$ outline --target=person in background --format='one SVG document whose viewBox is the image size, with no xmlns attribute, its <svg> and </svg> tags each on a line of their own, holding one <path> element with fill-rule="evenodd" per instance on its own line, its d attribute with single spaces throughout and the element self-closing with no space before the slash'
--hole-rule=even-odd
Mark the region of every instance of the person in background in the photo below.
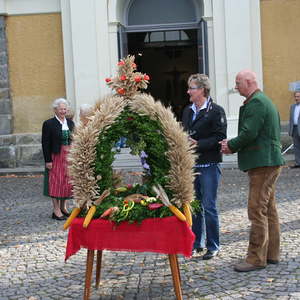
<svg viewBox="0 0 300 300">
<path fill-rule="evenodd" d="M 221 148 L 219 142 L 226 138 L 227 123 L 224 109 L 220 106 L 214 103 L 210 95 L 210 85 L 209 78 L 204 74 L 192 74 L 188 80 L 188 93 L 192 104 L 187 106 L 183 112 L 182 121 L 184 129 L 189 133 L 189 139 L 192 144 L 196 145 L 196 151 L 198 155 L 195 168 L 197 174 L 194 183 L 196 194 L 196 198 L 200 201 L 202 210 L 197 213 L 196 217 L 193 218 L 193 224 L 192 229 L 196 236 L 193 253 L 201 252 L 206 246 L 207 250 L 203 256 L 203 260 L 207 260 L 215 257 L 218 253 L 220 248 L 219 235 L 219 220 L 217 208 L 217 190 L 221 175 L 220 166 L 219 164 L 222 160 Z"/>
<path fill-rule="evenodd" d="M 119 152 L 121 151 L 121 148 L 125 148 L 126 147 L 126 143 L 127 139 L 126 137 L 120 137 L 120 138 L 116 143 L 116 151 Z"/>
<path fill-rule="evenodd" d="M 93 106 L 89 104 L 82 104 L 80 107 L 79 116 L 80 120 L 83 125 L 86 125 L 88 123 L 89 119 L 89 118 L 93 113 Z"/>
<path fill-rule="evenodd" d="M 75 114 L 72 108 L 70 107 L 68 107 L 67 110 L 67 112 L 65 116 L 66 118 L 72 120 L 73 121 Z"/>
<path fill-rule="evenodd" d="M 71 134 L 74 128 L 74 122 L 71 120 L 65 117 L 67 112 L 68 104 L 67 100 L 61 98 L 54 100 L 52 106 L 55 114 L 53 118 L 44 121 L 42 128 L 42 147 L 45 163 L 46 170 L 48 175 L 48 180 L 45 180 L 46 187 L 44 189 L 45 193 L 52 198 L 53 208 L 52 218 L 56 220 L 65 220 L 67 216 L 69 216 L 66 205 L 66 200 L 72 196 L 71 192 L 71 188 L 67 171 L 67 156 L 71 141 Z"/>
<path fill-rule="evenodd" d="M 294 94 L 295 103 L 291 105 L 290 110 L 289 131 L 289 135 L 292 136 L 293 140 L 294 151 L 295 157 L 295 165 L 291 166 L 291 168 L 300 168 L 300 91 L 295 91 Z"/>
<path fill-rule="evenodd" d="M 223 153 L 228 154 L 238 152 L 238 164 L 240 169 L 248 173 L 249 181 L 248 212 L 248 216 L 251 223 L 248 251 L 245 260 L 235 266 L 234 270 L 240 272 L 247 272 L 262 269 L 268 264 L 278 264 L 280 252 L 280 230 L 275 198 L 275 187 L 276 181 L 280 174 L 281 167 L 284 163 L 281 153 L 280 134 L 280 121 L 279 114 L 275 106 L 272 102 L 263 92 L 259 90 L 255 73 L 249 70 L 245 70 L 238 73 L 236 77 L 236 88 L 240 94 L 246 98 L 243 104 L 240 108 L 239 117 L 238 136 L 228 141 L 226 139 L 221 142 Z"/>
</svg>

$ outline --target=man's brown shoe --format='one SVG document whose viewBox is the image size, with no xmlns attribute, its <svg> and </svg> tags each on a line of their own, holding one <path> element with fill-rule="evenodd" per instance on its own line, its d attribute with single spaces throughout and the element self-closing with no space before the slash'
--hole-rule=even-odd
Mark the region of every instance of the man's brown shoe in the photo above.
<svg viewBox="0 0 300 300">
<path fill-rule="evenodd" d="M 264 266 L 256 266 L 248 263 L 244 261 L 245 262 L 238 263 L 240 264 L 235 265 L 234 270 L 238 272 L 248 272 L 258 270 L 264 269 L 266 267 Z"/>
</svg>

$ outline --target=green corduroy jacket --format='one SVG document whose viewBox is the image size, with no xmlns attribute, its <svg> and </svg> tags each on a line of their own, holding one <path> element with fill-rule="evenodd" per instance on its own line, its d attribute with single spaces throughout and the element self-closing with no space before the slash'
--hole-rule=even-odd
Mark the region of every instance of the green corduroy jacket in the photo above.
<svg viewBox="0 0 300 300">
<path fill-rule="evenodd" d="M 285 164 L 281 154 L 280 131 L 280 119 L 279 114 L 275 106 L 269 98 L 262 92 L 258 90 L 240 107 L 238 127 L 238 136 L 232 139 L 227 143 L 232 152 L 238 152 L 238 166 L 243 171 L 259 167 L 270 166 L 279 166 Z"/>
</svg>

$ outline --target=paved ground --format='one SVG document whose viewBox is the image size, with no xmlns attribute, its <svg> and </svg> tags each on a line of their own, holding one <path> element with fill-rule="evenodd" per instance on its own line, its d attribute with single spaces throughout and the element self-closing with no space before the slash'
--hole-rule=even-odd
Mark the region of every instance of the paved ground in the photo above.
<svg viewBox="0 0 300 300">
<path fill-rule="evenodd" d="M 246 214 L 247 175 L 235 169 L 224 169 L 219 195 L 219 203 L 221 218 L 221 237 L 222 249 L 220 254 L 216 259 L 204 262 L 201 257 L 189 259 L 180 257 L 180 264 L 184 299 L 300 299 L 300 183 L 300 170 L 285 168 L 278 182 L 277 196 L 282 228 L 282 250 L 281 261 L 278 266 L 270 265 L 264 270 L 242 274 L 233 271 L 232 266 L 244 256 L 247 246 L 249 225 Z M 30 177 L 0 177 L 0 300 L 28 299 L 32 300 L 43 299 L 82 299 L 86 251 L 83 249 L 64 263 L 64 255 L 67 233 L 61 230 L 62 222 L 51 220 L 51 202 L 42 196 L 42 177 L 37 175 Z M 91 300 L 141 299 L 175 299 L 168 262 L 165 255 L 145 253 L 110 252 L 105 251 L 101 288 L 97 291 L 93 289 Z"/>
</svg>

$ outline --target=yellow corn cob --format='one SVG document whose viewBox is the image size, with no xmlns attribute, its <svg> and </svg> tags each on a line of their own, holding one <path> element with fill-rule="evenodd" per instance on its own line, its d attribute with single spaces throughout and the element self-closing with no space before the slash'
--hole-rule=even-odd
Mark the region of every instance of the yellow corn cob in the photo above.
<svg viewBox="0 0 300 300">
<path fill-rule="evenodd" d="M 182 221 L 186 221 L 186 217 L 185 216 L 178 208 L 173 205 L 170 205 L 168 206 L 172 213 L 178 218 Z"/>
<path fill-rule="evenodd" d="M 66 221 L 63 226 L 63 229 L 66 230 L 71 224 L 73 220 L 73 219 L 77 217 L 81 210 L 81 208 L 75 207 L 72 211 L 72 212 Z"/>
<path fill-rule="evenodd" d="M 92 219 L 94 214 L 95 214 L 96 210 L 96 206 L 92 205 L 94 206 L 91 206 L 85 218 L 83 225 L 84 228 L 87 228 L 89 224 Z"/>
<path fill-rule="evenodd" d="M 192 226 L 192 216 L 190 206 L 186 203 L 184 203 L 183 206 L 184 215 L 185 215 L 187 222 L 190 227 Z"/>
</svg>

